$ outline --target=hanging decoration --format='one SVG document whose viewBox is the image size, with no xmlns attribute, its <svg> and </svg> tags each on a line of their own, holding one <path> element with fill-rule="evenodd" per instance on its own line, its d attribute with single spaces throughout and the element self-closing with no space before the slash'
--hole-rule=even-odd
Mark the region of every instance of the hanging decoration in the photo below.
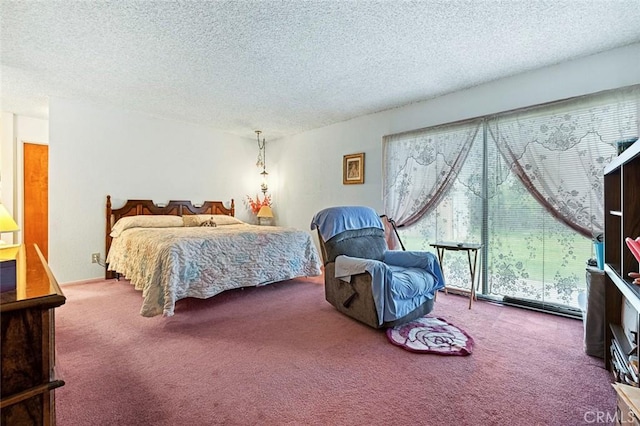
<svg viewBox="0 0 640 426">
<path fill-rule="evenodd" d="M 268 184 L 267 180 L 268 174 L 266 170 L 266 141 L 264 138 L 260 139 L 261 131 L 257 129 L 255 132 L 257 137 L 258 153 L 256 167 L 263 169 L 260 173 L 262 178 L 260 188 L 260 189 L 263 194 L 262 201 L 257 193 L 255 199 L 249 196 L 246 197 L 246 202 L 252 213 L 257 215 L 261 208 L 265 206 L 271 207 L 271 196 L 267 195 L 268 189 Z"/>
<path fill-rule="evenodd" d="M 268 190 L 268 186 L 267 179 L 268 173 L 266 170 L 266 141 L 263 136 L 262 142 L 260 139 L 260 134 L 263 133 L 259 130 L 256 130 L 255 132 L 257 136 L 258 150 L 258 158 L 256 164 L 257 167 L 262 168 L 262 172 L 260 174 L 262 175 L 261 190 L 265 196 Z"/>
</svg>

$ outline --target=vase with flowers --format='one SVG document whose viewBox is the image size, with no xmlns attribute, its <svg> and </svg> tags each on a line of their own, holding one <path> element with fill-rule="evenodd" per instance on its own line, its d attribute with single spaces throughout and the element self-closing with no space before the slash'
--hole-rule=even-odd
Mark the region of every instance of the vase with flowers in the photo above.
<svg viewBox="0 0 640 426">
<path fill-rule="evenodd" d="M 261 208 L 265 206 L 271 207 L 271 196 L 265 194 L 261 201 L 258 194 L 254 199 L 249 196 L 246 197 L 246 202 L 248 206 L 254 215 L 257 215 Z"/>
</svg>

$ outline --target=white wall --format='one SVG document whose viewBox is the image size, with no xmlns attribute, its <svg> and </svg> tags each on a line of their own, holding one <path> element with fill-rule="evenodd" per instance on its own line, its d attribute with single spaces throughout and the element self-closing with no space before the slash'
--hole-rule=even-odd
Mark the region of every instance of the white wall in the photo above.
<svg viewBox="0 0 640 426">
<path fill-rule="evenodd" d="M 259 186 L 259 176 L 255 166 L 257 151 L 255 139 L 241 138 L 203 127 L 154 118 L 146 115 L 74 101 L 54 98 L 50 104 L 50 262 L 53 272 L 61 283 L 103 276 L 103 270 L 90 262 L 90 253 L 99 251 L 104 257 L 105 197 L 110 193 L 115 207 L 129 198 L 149 198 L 161 203 L 176 198 L 200 201 L 213 198 L 225 201 L 235 198 L 238 215 L 241 219 L 250 220 L 242 200 L 247 194 L 255 195 Z M 267 141 L 267 165 L 277 224 L 308 230 L 312 216 L 320 209 L 334 205 L 368 205 L 382 213 L 382 139 L 385 135 L 595 92 L 640 83 L 640 43 L 631 46 L 504 79 L 424 102 L 358 118 L 275 141 Z M 365 151 L 365 185 L 342 185 L 342 156 Z"/>
<path fill-rule="evenodd" d="M 322 208 L 337 205 L 367 205 L 382 213 L 382 136 L 538 104 L 640 83 L 640 43 L 629 46 L 500 80 L 427 101 L 354 119 L 279 140 L 273 144 L 271 158 L 277 158 L 279 178 L 278 215 L 279 223 L 308 230 L 313 215 Z M 365 183 L 361 185 L 342 185 L 342 155 L 365 152 Z"/>
<path fill-rule="evenodd" d="M 144 114 L 89 104 L 81 101 L 54 98 L 50 101 L 49 198 L 49 263 L 56 278 L 62 283 L 105 276 L 104 271 L 97 265 L 91 263 L 91 253 L 98 252 L 105 256 L 105 210 L 106 196 L 111 195 L 113 208 L 119 207 L 128 199 L 151 199 L 157 203 L 165 203 L 172 199 L 186 199 L 197 203 L 207 200 L 220 200 L 229 205 L 231 199 L 235 197 L 237 217 L 248 219 L 242 200 L 257 173 L 255 166 L 257 151 L 254 140 L 244 139 L 204 127 L 155 118 Z"/>
<path fill-rule="evenodd" d="M 10 212 L 13 212 L 14 176 L 14 168 L 13 166 L 15 153 L 14 132 L 14 114 L 6 112 L 2 112 L 0 116 L 0 199 Z"/>
</svg>

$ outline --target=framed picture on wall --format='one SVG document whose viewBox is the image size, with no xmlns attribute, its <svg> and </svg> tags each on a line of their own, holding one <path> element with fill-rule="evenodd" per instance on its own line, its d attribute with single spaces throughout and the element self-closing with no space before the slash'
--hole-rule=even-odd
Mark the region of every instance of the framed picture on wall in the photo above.
<svg viewBox="0 0 640 426">
<path fill-rule="evenodd" d="M 359 153 L 357 154 L 351 154 L 343 156 L 343 184 L 364 184 L 364 153 Z"/>
</svg>

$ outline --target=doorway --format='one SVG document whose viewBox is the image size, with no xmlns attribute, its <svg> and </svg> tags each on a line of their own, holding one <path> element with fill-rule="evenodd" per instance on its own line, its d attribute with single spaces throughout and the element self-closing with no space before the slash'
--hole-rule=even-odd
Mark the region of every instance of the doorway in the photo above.
<svg viewBox="0 0 640 426">
<path fill-rule="evenodd" d="M 27 259 L 38 259 L 33 244 L 37 244 L 44 257 L 48 260 L 48 145 L 24 142 L 23 147 L 24 169 L 24 191 L 23 242 L 27 251 Z M 43 268 L 31 268 L 28 264 L 27 271 L 27 281 L 33 283 L 36 278 L 31 276 Z"/>
</svg>

